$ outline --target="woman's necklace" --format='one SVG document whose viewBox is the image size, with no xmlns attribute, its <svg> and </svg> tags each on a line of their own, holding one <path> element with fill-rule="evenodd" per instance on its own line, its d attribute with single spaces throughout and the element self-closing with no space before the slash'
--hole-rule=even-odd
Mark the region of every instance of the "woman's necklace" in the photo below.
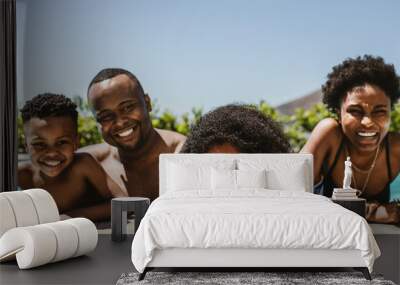
<svg viewBox="0 0 400 285">
<path fill-rule="evenodd" d="M 352 165 L 354 169 L 355 170 L 360 173 L 366 174 L 370 172 L 373 167 L 374 169 L 375 164 L 373 163 L 376 161 L 373 161 L 373 162 L 370 167 L 370 168 L 365 170 L 360 168 L 353 164 Z"/>
<path fill-rule="evenodd" d="M 365 190 L 368 184 L 372 171 L 374 168 L 376 164 L 376 163 L 380 148 L 380 144 L 379 144 L 376 151 L 374 158 L 368 170 L 363 170 L 355 166 L 354 161 L 352 164 L 352 168 L 356 171 L 360 173 L 367 174 L 367 176 L 364 183 L 360 194 L 362 194 Z M 352 175 L 353 180 L 355 188 L 357 189 L 357 182 L 355 176 L 356 175 Z M 350 155 L 346 145 L 346 156 L 350 156 Z"/>
</svg>

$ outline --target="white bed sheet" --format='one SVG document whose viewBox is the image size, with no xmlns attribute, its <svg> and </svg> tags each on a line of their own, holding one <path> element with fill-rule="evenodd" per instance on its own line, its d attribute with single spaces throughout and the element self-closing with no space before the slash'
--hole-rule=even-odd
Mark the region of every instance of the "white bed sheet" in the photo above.
<svg viewBox="0 0 400 285">
<path fill-rule="evenodd" d="M 284 248 L 295 249 L 356 249 L 360 251 L 367 267 L 371 273 L 374 261 L 381 254 L 367 221 L 358 215 L 332 202 L 327 198 L 322 196 L 304 192 L 248 189 L 248 190 L 220 192 L 218 197 L 205 195 L 199 196 L 197 191 L 188 191 L 177 193 L 168 193 L 160 197 L 153 202 L 141 223 L 132 243 L 132 261 L 136 269 L 141 273 L 152 258 L 155 249 L 175 248 L 267 248 L 280 249 Z"/>
</svg>

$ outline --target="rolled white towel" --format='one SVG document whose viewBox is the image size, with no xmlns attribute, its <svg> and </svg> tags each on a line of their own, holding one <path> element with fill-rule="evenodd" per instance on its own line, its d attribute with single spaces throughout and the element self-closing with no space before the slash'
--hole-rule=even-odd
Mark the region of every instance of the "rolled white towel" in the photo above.
<svg viewBox="0 0 400 285">
<path fill-rule="evenodd" d="M 68 220 L 26 227 L 18 227 L 7 231 L 0 239 L 0 261 L 8 260 L 16 256 L 17 262 L 20 269 L 26 269 L 82 255 L 94 250 L 97 244 L 98 238 L 98 234 L 95 226 L 90 220 L 83 218 L 76 218 Z"/>
</svg>

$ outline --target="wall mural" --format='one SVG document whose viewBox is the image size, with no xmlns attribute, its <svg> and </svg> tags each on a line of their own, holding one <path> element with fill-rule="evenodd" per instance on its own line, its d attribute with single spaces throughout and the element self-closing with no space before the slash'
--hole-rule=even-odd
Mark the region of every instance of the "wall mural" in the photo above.
<svg viewBox="0 0 400 285">
<path fill-rule="evenodd" d="M 198 118 L 190 130 L 188 139 L 177 131 L 155 128 L 152 121 L 160 123 L 163 117 L 152 120 L 150 113 L 152 109 L 151 100 L 136 77 L 129 71 L 117 68 L 108 68 L 100 71 L 90 82 L 87 96 L 93 118 L 97 122 L 103 142 L 81 146 L 77 105 L 64 95 L 49 93 L 40 94 L 25 103 L 21 111 L 21 142 L 29 157 L 29 161 L 20 162 L 18 170 L 18 182 L 21 189 L 40 188 L 46 189 L 54 198 L 61 213 L 73 217 L 83 216 L 98 221 L 110 219 L 110 198 L 123 196 L 147 197 L 153 200 L 158 197 L 158 157 L 160 153 L 172 153 L 181 151 L 187 153 L 287 153 L 292 152 L 289 139 L 279 127 L 276 111 L 262 103 L 258 106 L 234 104 L 218 108 Z M 350 59 L 333 72 L 324 86 L 324 101 L 333 111 L 336 103 L 341 111 L 325 112 L 328 116 L 310 128 L 311 133 L 307 143 L 294 146 L 304 152 L 314 154 L 315 193 L 332 196 L 333 187 L 343 187 L 338 181 L 342 178 L 343 166 L 334 167 L 338 161 L 352 157 L 353 164 L 363 158 L 363 154 L 355 155 L 355 151 L 372 149 L 374 156 L 365 178 L 365 171 L 354 167 L 353 181 L 347 181 L 370 201 L 370 220 L 381 220 L 376 208 L 381 204 L 388 204 L 389 220 L 394 222 L 398 220 L 396 203 L 391 204 L 398 182 L 397 174 L 392 169 L 390 149 L 396 147 L 398 131 L 389 133 L 391 98 L 397 99 L 398 93 L 386 93 L 398 90 L 398 82 L 392 66 L 385 64 L 382 58 L 366 57 Z M 382 66 L 380 72 L 392 77 L 393 81 L 366 83 L 352 87 L 345 97 L 336 93 L 342 86 L 332 84 L 341 73 L 349 71 L 347 65 L 352 65 L 358 77 L 363 65 Z M 320 145 L 326 137 L 320 133 L 330 136 L 335 149 L 334 161 L 329 170 L 325 172 L 323 159 L 331 154 Z M 391 176 L 389 182 L 384 178 L 369 181 L 372 171 L 379 173 L 379 177 Z M 368 126 L 363 121 L 366 112 L 370 112 Z M 378 193 L 366 189 L 375 189 L 387 183 Z M 357 185 L 356 178 L 364 178 L 363 183 Z M 313 108 L 325 108 L 320 104 Z M 375 187 L 367 188 L 369 182 Z M 381 165 L 375 169 L 377 163 Z"/>
<path fill-rule="evenodd" d="M 224 98 L 207 94 L 205 106 L 211 106 L 204 112 L 204 105 L 194 105 L 190 111 L 177 108 L 174 112 L 161 105 L 169 100 L 168 96 L 163 97 L 161 103 L 147 91 L 152 89 L 147 72 L 144 81 L 137 77 L 135 68 L 125 68 L 128 57 L 120 58 L 115 54 L 116 61 L 108 54 L 102 62 L 97 62 L 78 84 L 86 89 L 86 94 L 67 93 L 61 83 L 51 76 L 51 68 L 47 70 L 49 86 L 44 86 L 45 79 L 40 79 L 40 73 L 32 72 L 40 63 L 29 54 L 34 50 L 40 55 L 42 51 L 31 39 L 30 33 L 37 33 L 29 23 L 38 23 L 40 12 L 60 12 L 49 2 L 40 1 L 35 5 L 21 0 L 19 4 L 19 29 L 25 37 L 20 38 L 19 54 L 19 94 L 18 141 L 19 145 L 18 184 L 20 189 L 43 188 L 53 196 L 61 214 L 72 217 L 86 217 L 94 221 L 110 220 L 110 200 L 114 197 L 147 197 L 152 201 L 158 197 L 158 158 L 160 153 L 228 153 L 232 152 L 253 153 L 279 153 L 304 152 L 314 154 L 314 193 L 331 197 L 334 188 L 342 187 L 346 159 L 350 157 L 352 164 L 352 178 L 347 177 L 347 183 L 368 201 L 368 220 L 377 222 L 400 223 L 400 174 L 400 128 L 399 77 L 391 61 L 375 55 L 351 56 L 355 51 L 341 57 L 347 59 L 330 63 L 327 78 L 319 82 L 323 86 L 311 104 L 301 103 L 301 99 L 291 100 L 299 107 L 288 113 L 263 99 L 263 94 L 251 98 L 245 103 L 227 103 L 241 102 L 243 98 Z M 202 91 L 206 84 L 198 74 L 192 74 Z M 145 66 L 143 59 L 132 56 L 139 68 Z M 175 88 L 180 82 L 169 81 Z M 110 38 L 109 48 L 116 47 Z M 193 100 L 200 100 L 201 94 L 196 95 Z M 67 74 L 60 73 L 60 77 L 68 78 Z M 212 74 L 212 67 L 207 66 L 207 70 Z M 160 77 L 160 85 L 166 85 Z M 38 77 L 43 84 L 38 86 Z M 147 42 L 149 48 L 156 49 Z"/>
</svg>

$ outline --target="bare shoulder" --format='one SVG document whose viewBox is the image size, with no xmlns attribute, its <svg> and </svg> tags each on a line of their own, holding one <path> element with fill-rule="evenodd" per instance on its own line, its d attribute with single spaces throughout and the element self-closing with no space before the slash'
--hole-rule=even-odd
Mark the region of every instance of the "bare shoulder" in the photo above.
<svg viewBox="0 0 400 285">
<path fill-rule="evenodd" d="M 32 167 L 33 167 L 31 162 L 30 161 L 26 161 L 26 162 L 19 163 L 18 166 L 18 172 L 31 171 L 32 171 Z"/>
<path fill-rule="evenodd" d="M 79 171 L 81 174 L 90 172 L 94 170 L 96 168 L 100 168 L 101 166 L 100 165 L 91 154 L 83 152 L 81 153 L 76 153 L 75 152 L 73 161 L 71 165 L 74 171 Z"/>
<path fill-rule="evenodd" d="M 34 170 L 32 164 L 29 162 L 25 162 L 18 165 L 17 173 L 18 185 L 19 186 L 23 189 L 31 188 L 35 186 L 33 186 L 33 182 Z"/>
<path fill-rule="evenodd" d="M 97 160 L 99 161 L 103 161 L 104 160 L 108 157 L 112 155 L 116 151 L 115 148 L 110 145 L 106 143 L 102 143 L 100 144 L 95 144 L 83 147 L 78 149 L 76 153 L 87 153 L 89 154 Z"/>
<path fill-rule="evenodd" d="M 341 134 L 341 129 L 340 125 L 337 120 L 336 120 L 332 118 L 325 118 L 318 123 L 314 129 L 313 132 L 315 132 L 322 136 L 326 137 L 327 136 L 336 136 L 339 134 Z"/>
<path fill-rule="evenodd" d="M 322 167 L 324 159 L 332 159 L 333 155 L 335 151 L 340 145 L 343 136 L 341 127 L 339 123 L 335 120 L 331 118 L 327 118 L 320 121 L 313 130 L 305 145 L 301 151 L 303 153 L 309 153 L 313 154 L 314 158 L 314 183 L 318 183 L 322 177 Z"/>
<path fill-rule="evenodd" d="M 175 152 L 179 152 L 179 151 L 183 145 L 186 140 L 186 136 L 183 135 L 179 133 L 172 131 L 169 130 L 155 129 L 160 136 L 168 147 L 169 148 L 170 148 Z"/>
<path fill-rule="evenodd" d="M 306 144 L 301 152 L 309 152 L 313 153 L 317 149 L 321 149 L 321 145 L 326 149 L 333 147 L 339 144 L 341 139 L 343 135 L 340 125 L 335 119 L 331 118 L 327 118 L 322 120 L 316 125 L 311 134 Z"/>
<path fill-rule="evenodd" d="M 78 164 L 82 164 L 84 165 L 86 164 L 97 163 L 91 154 L 86 152 L 78 152 L 74 154 L 74 163 Z"/>
</svg>

